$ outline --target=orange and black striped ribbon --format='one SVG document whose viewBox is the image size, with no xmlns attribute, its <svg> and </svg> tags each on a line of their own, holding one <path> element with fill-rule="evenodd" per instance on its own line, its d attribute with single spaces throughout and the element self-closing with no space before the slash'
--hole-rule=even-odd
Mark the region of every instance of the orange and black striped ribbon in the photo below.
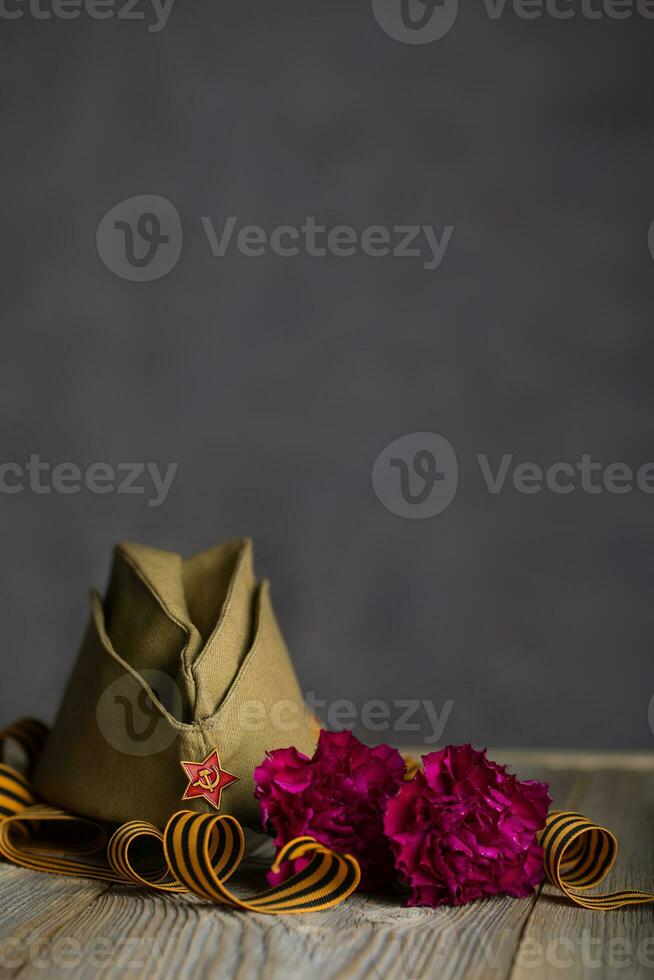
<svg viewBox="0 0 654 980">
<path fill-rule="evenodd" d="M 548 816 L 545 827 L 540 836 L 540 843 L 544 850 L 545 873 L 550 882 L 562 890 L 575 903 L 588 909 L 608 910 L 654 902 L 654 893 L 636 890 L 626 890 L 589 896 L 586 892 L 603 881 L 614 863 L 618 848 L 617 841 L 612 832 L 593 823 L 578 812 L 553 811 Z"/>
<path fill-rule="evenodd" d="M 357 889 L 361 875 L 359 865 L 353 856 L 337 854 L 310 837 L 300 837 L 288 843 L 278 854 L 272 868 L 277 871 L 283 862 L 305 859 L 305 868 L 279 885 L 249 898 L 239 897 L 225 885 L 241 863 L 245 850 L 244 830 L 233 816 L 180 811 L 172 816 L 163 832 L 148 822 L 130 821 L 111 834 L 99 821 L 75 816 L 40 802 L 33 793 L 28 778 L 47 735 L 47 727 L 32 719 L 24 720 L 0 732 L 0 753 L 5 742 L 12 742 L 25 753 L 27 777 L 13 766 L 0 762 L 0 857 L 17 865 L 34 870 L 149 887 L 168 892 L 192 892 L 203 898 L 239 909 L 271 914 L 288 914 L 323 910 L 337 905 Z"/>
</svg>

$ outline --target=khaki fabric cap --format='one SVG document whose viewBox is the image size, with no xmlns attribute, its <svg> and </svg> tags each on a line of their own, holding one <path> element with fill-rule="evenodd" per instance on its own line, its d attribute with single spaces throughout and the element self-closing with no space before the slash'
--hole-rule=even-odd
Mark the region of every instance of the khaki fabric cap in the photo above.
<svg viewBox="0 0 654 980">
<path fill-rule="evenodd" d="M 105 602 L 92 592 L 90 622 L 62 703 L 35 774 L 35 789 L 49 803 L 75 813 L 115 823 L 140 818 L 161 827 L 179 809 L 228 813 L 247 825 L 259 826 L 259 807 L 254 798 L 253 771 L 268 750 L 292 745 L 311 755 L 315 746 L 315 724 L 306 707 L 272 607 L 268 582 L 256 583 L 250 540 L 233 540 L 183 561 L 179 555 L 131 543 L 117 546 Z"/>
</svg>

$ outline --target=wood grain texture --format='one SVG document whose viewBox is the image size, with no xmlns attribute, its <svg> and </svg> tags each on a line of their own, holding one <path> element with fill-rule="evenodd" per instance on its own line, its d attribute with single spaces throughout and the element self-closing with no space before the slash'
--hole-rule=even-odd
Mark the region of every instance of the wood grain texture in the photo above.
<svg viewBox="0 0 654 980">
<path fill-rule="evenodd" d="M 399 896 L 358 896 L 329 912 L 276 918 L 228 911 L 187 896 L 161 896 L 155 893 L 39 874 L 1 865 L 0 870 L 0 975 L 13 977 L 148 978 L 277 978 L 415 980 L 422 978 L 516 980 L 591 976 L 597 979 L 654 977 L 654 905 L 604 914 L 574 908 L 548 886 L 530 900 L 494 899 L 455 909 L 403 909 Z M 522 777 L 549 779 L 557 807 L 574 806 L 617 832 L 621 850 L 606 889 L 627 885 L 650 889 L 654 883 L 654 770 L 641 764 L 592 771 L 586 762 L 577 768 L 570 752 L 543 768 L 543 754 L 522 752 L 516 769 Z M 258 853 L 241 879 L 245 890 L 259 886 L 268 860 Z"/>
<path fill-rule="evenodd" d="M 512 980 L 523 980 L 536 974 L 540 978 L 561 978 L 568 970 L 575 978 L 627 978 L 654 976 L 654 904 L 607 912 L 586 910 L 567 903 L 556 889 L 548 884 L 544 887 L 523 935 L 521 956 L 517 961 Z M 569 802 L 586 816 L 616 833 L 619 846 L 617 859 L 608 877 L 596 890 L 597 894 L 627 888 L 654 891 L 654 773 L 629 770 L 601 770 L 594 773 L 583 772 Z"/>
</svg>

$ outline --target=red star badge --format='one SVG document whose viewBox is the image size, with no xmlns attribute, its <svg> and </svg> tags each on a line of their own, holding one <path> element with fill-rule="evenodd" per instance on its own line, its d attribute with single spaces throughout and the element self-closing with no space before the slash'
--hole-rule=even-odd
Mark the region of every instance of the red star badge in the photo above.
<svg viewBox="0 0 654 980">
<path fill-rule="evenodd" d="M 215 750 L 201 763 L 189 762 L 180 762 L 190 780 L 183 797 L 183 800 L 202 797 L 216 809 L 220 808 L 222 790 L 239 778 L 221 768 L 217 750 Z"/>
</svg>

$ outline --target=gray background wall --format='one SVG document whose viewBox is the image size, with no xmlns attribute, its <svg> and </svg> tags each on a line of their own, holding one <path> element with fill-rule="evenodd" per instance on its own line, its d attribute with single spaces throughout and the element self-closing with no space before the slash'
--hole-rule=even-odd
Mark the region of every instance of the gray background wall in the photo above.
<svg viewBox="0 0 654 980">
<path fill-rule="evenodd" d="M 0 723 L 27 712 L 52 718 L 85 623 L 87 588 L 105 583 L 113 541 L 130 538 L 188 552 L 243 532 L 255 538 L 259 570 L 273 579 L 275 602 L 304 686 L 322 698 L 455 700 L 444 739 L 506 745 L 652 746 L 650 726 L 654 498 L 637 490 L 625 495 L 487 493 L 475 454 L 549 463 L 582 455 L 636 466 L 654 458 L 652 381 L 654 265 L 646 239 L 654 214 L 653 21 L 488 17 L 480 3 L 464 6 L 451 33 L 434 43 L 409 46 L 384 34 L 367 3 L 178 1 L 164 30 L 150 34 L 143 22 L 18 19 L 1 24 L 0 59 L 2 114 L 2 352 L 0 399 L 1 460 L 23 463 L 32 452 L 49 462 L 177 461 L 180 469 L 165 505 L 149 508 L 145 496 L 23 493 L 0 496 L 2 672 Z M 314 216 L 325 224 L 453 224 L 455 233 L 441 268 L 431 272 L 409 258 L 212 257 L 199 219 L 209 215 L 220 226 L 228 215 L 268 227 Z M 371 467 L 386 443 L 414 431 L 437 431 L 453 444 L 460 464 L 459 490 L 449 509 L 428 520 L 401 519 L 384 508 L 372 489 Z M 160 194 L 176 204 L 185 229 L 182 258 L 170 274 L 154 282 L 128 282 L 101 262 L 94 242 L 99 221 L 116 202 L 140 194 Z"/>
</svg>

